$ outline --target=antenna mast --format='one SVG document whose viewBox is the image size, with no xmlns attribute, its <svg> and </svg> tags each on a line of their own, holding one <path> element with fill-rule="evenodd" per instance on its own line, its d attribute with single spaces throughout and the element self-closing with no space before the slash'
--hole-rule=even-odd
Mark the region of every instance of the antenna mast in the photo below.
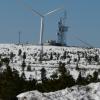
<svg viewBox="0 0 100 100">
<path fill-rule="evenodd" d="M 21 40 L 21 32 L 19 30 L 18 37 L 18 43 L 20 46 Z"/>
<path fill-rule="evenodd" d="M 65 26 L 66 19 L 67 15 L 66 17 L 66 10 L 64 13 L 64 16 L 60 18 L 60 21 L 58 23 L 58 33 L 57 34 L 58 38 L 57 42 L 62 46 L 68 45 L 66 43 L 66 33 L 68 30 L 68 26 Z"/>
</svg>

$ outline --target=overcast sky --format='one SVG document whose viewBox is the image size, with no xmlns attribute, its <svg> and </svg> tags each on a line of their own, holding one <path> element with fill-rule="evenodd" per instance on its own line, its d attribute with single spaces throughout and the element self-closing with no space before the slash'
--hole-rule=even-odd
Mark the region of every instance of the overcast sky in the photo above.
<svg viewBox="0 0 100 100">
<path fill-rule="evenodd" d="M 67 16 L 66 25 L 70 26 L 69 27 L 69 31 L 67 33 L 67 41 L 68 45 L 85 45 L 78 40 L 74 37 L 74 35 L 77 36 L 84 41 L 87 42 L 96 47 L 100 47 L 100 0 L 0 0 L 0 43 L 17 43 L 18 41 L 18 32 L 21 31 L 21 40 L 22 42 L 26 42 L 28 41 L 32 43 L 38 43 L 39 41 L 40 22 L 40 17 L 32 13 L 31 9 L 28 9 L 27 5 L 28 6 L 29 6 L 36 10 L 42 14 L 59 7 L 64 6 L 67 12 Z M 63 16 L 63 11 L 59 11 L 49 16 L 45 17 L 45 24 L 44 37 L 44 41 L 53 39 L 54 40 L 58 39 L 57 38 L 56 34 L 57 32 L 57 25 L 59 18 Z"/>
</svg>

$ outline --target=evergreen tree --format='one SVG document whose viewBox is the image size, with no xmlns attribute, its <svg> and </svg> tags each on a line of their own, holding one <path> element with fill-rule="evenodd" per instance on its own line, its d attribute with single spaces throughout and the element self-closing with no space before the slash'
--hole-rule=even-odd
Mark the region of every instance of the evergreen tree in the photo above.
<svg viewBox="0 0 100 100">
<path fill-rule="evenodd" d="M 23 58 L 25 61 L 26 57 L 26 52 L 24 52 L 23 54 Z"/>
<path fill-rule="evenodd" d="M 94 71 L 93 76 L 93 82 L 97 82 L 98 80 L 98 72 L 96 71 Z"/>
<path fill-rule="evenodd" d="M 81 73 L 80 71 L 77 79 L 77 84 L 82 85 L 83 77 L 82 79 Z"/>
<path fill-rule="evenodd" d="M 8 67 L 4 70 L 3 74 L 5 74 L 3 76 L 5 77 L 2 77 L 9 81 L 10 80 L 11 80 L 13 76 L 11 67 L 10 66 L 6 66 Z"/>
<path fill-rule="evenodd" d="M 97 62 L 99 62 L 99 55 L 96 54 L 94 57 L 94 61 Z"/>
<path fill-rule="evenodd" d="M 81 72 L 80 71 L 76 82 L 78 85 L 86 85 L 88 83 L 87 79 L 81 76 Z"/>
<path fill-rule="evenodd" d="M 22 72 L 21 77 L 22 80 L 25 80 L 26 79 L 25 74 L 26 73 Z"/>
<path fill-rule="evenodd" d="M 22 50 L 20 49 L 19 48 L 18 55 L 19 57 L 22 53 Z"/>
<path fill-rule="evenodd" d="M 69 64 L 71 63 L 71 58 L 68 59 L 70 60 L 66 63 Z M 69 57 L 70 57 L 70 56 L 69 55 Z"/>
<path fill-rule="evenodd" d="M 78 64 L 80 60 L 80 54 L 78 52 Z"/>
<path fill-rule="evenodd" d="M 92 56 L 88 56 L 87 59 L 88 63 L 91 64 L 92 62 Z"/>
<path fill-rule="evenodd" d="M 31 71 L 31 66 L 29 64 L 27 67 L 27 71 Z"/>
<path fill-rule="evenodd" d="M 77 62 L 77 58 L 74 58 L 74 62 Z"/>
<path fill-rule="evenodd" d="M 63 54 L 63 59 L 66 59 L 67 52 L 65 50 Z"/>
<path fill-rule="evenodd" d="M 16 76 L 14 72 L 12 70 L 10 66 L 8 66 L 7 69 L 5 69 L 0 78 L 0 87 L 1 85 L 0 90 L 0 98 L 4 100 L 15 100 L 15 98 L 19 90 L 17 89 L 19 89 L 18 86 L 19 78 L 18 80 L 16 79 L 19 75 L 17 73 L 18 76 Z"/>
<path fill-rule="evenodd" d="M 1 60 L 0 62 L 0 66 L 1 68 L 3 64 Z"/>
<path fill-rule="evenodd" d="M 10 54 L 10 58 L 13 62 L 13 59 L 14 55 L 12 51 Z"/>
<path fill-rule="evenodd" d="M 76 70 L 79 70 L 79 66 L 77 61 L 76 68 Z"/>
<path fill-rule="evenodd" d="M 62 75 L 66 73 L 65 63 L 59 62 L 59 66 L 58 69 L 59 71 Z"/>
<path fill-rule="evenodd" d="M 54 73 L 50 76 L 54 81 L 57 77 L 58 79 L 58 77 L 57 73 Z"/>
<path fill-rule="evenodd" d="M 61 74 L 59 78 L 60 87 L 62 88 L 69 87 L 75 85 L 75 81 L 72 76 L 72 74 L 71 76 L 68 70 L 66 70 L 65 65 L 65 63 L 61 63 L 60 61 L 59 66 L 59 71 Z"/>
<path fill-rule="evenodd" d="M 51 51 L 50 58 L 51 61 L 53 59 L 53 55 Z"/>
<path fill-rule="evenodd" d="M 46 77 L 46 72 L 45 68 L 43 68 L 39 71 L 41 71 L 41 79 L 43 83 L 47 78 Z"/>
<path fill-rule="evenodd" d="M 23 61 L 21 66 L 23 71 L 24 71 L 24 70 L 26 66 L 26 65 L 25 61 Z"/>
<path fill-rule="evenodd" d="M 87 80 L 87 84 L 91 83 L 92 81 L 92 76 L 91 75 L 87 75 L 86 80 Z"/>
<path fill-rule="evenodd" d="M 13 74 L 12 72 L 14 79 L 14 80 L 18 81 L 20 77 L 19 78 L 19 73 L 14 67 L 13 69 Z"/>
<path fill-rule="evenodd" d="M 1 61 L 2 62 L 8 66 L 10 61 L 9 58 L 5 57 L 7 58 L 2 58 Z"/>
<path fill-rule="evenodd" d="M 2 56 L 0 53 L 0 60 Z"/>
</svg>

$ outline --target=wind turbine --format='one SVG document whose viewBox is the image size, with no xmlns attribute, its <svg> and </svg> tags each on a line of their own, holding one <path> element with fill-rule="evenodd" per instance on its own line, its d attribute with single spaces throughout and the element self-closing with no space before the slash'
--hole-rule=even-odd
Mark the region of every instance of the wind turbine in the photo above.
<svg viewBox="0 0 100 100">
<path fill-rule="evenodd" d="M 65 8 L 61 7 L 56 9 L 55 9 L 46 13 L 43 15 L 36 11 L 37 10 L 32 9 L 32 12 L 38 14 L 36 15 L 40 16 L 41 20 L 40 33 L 40 38 L 39 43 L 41 46 L 40 59 L 40 61 L 42 61 L 43 51 L 43 41 L 44 27 L 44 18 L 49 15 L 58 11 Z"/>
<path fill-rule="evenodd" d="M 61 7 L 48 12 L 42 15 L 42 14 L 28 6 L 27 7 L 32 10 L 32 12 L 38 15 L 39 17 L 40 15 L 41 20 L 40 33 L 40 38 L 39 43 L 41 46 L 40 58 L 42 61 L 43 51 L 43 40 L 44 26 L 44 18 L 49 15 L 58 11 L 62 9 L 64 9 L 64 7 Z M 20 1 L 21 0 L 19 0 L 19 1 Z M 25 6 L 25 3 L 24 4 Z"/>
<path fill-rule="evenodd" d="M 41 20 L 40 33 L 40 39 L 39 44 L 42 45 L 43 45 L 43 39 L 44 27 L 44 18 L 49 15 L 56 12 L 57 11 L 61 10 L 62 9 L 64 8 L 62 7 L 60 8 L 58 8 L 46 13 L 43 15 L 36 11 L 37 10 L 32 9 L 32 12 L 38 14 L 36 15 L 40 16 Z"/>
</svg>

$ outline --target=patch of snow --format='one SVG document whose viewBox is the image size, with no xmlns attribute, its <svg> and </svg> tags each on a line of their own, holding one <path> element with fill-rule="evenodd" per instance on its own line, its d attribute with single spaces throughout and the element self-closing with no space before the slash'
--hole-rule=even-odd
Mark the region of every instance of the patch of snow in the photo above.
<svg viewBox="0 0 100 100">
<path fill-rule="evenodd" d="M 20 94 L 17 96 L 18 100 L 23 100 L 23 98 L 27 98 L 24 100 L 100 100 L 100 83 L 92 83 L 86 86 L 76 86 L 69 88 L 63 89 L 65 90 L 60 90 L 55 92 L 45 93 L 41 93 L 37 91 L 31 91 Z"/>
<path fill-rule="evenodd" d="M 10 65 L 12 69 L 15 68 L 20 74 L 23 72 L 22 69 L 23 55 L 24 52 L 26 52 L 26 56 L 25 63 L 26 61 L 25 73 L 26 79 L 29 80 L 30 76 L 31 76 L 36 79 L 40 80 L 41 78 L 40 71 L 43 66 L 46 70 L 47 72 L 46 74 L 48 79 L 53 74 L 51 73 L 57 72 L 57 71 L 59 64 L 60 61 L 65 63 L 66 65 L 66 69 L 70 71 L 70 74 L 75 78 L 73 79 L 77 79 L 79 73 L 76 69 L 77 62 L 73 61 L 76 59 L 78 59 L 78 53 L 80 56 L 80 60 L 78 65 L 80 69 L 85 77 L 89 74 L 92 75 L 94 71 L 99 70 L 100 68 L 96 61 L 91 63 L 92 64 L 87 63 L 86 58 L 84 56 L 87 52 L 87 56 L 91 55 L 94 56 L 96 55 L 94 54 L 98 54 L 100 58 L 100 50 L 99 48 L 95 48 L 91 49 L 78 47 L 70 47 L 52 46 L 43 46 L 43 52 L 45 61 L 42 61 L 42 65 L 39 61 L 39 58 L 41 46 L 33 45 L 25 45 L 7 44 L 0 44 L 0 54 L 2 58 L 8 57 L 9 58 L 10 58 L 10 54 L 12 51 L 14 55 L 13 60 L 11 60 L 9 65 Z M 18 52 L 20 48 L 22 50 L 22 54 L 19 56 L 18 57 Z M 31 67 L 31 71 L 27 71 L 27 66 L 30 65 Z M 66 59 L 63 59 L 63 56 L 65 51 L 67 52 L 66 55 Z M 53 58 L 54 59 L 50 60 L 50 56 L 51 52 L 53 54 Z M 3 66 L 0 70 L 1 71 L 6 68 L 4 64 Z M 58 54 L 59 56 L 57 60 L 57 58 Z M 69 60 L 70 62 L 68 65 Z M 85 68 L 85 72 L 84 70 Z"/>
</svg>

